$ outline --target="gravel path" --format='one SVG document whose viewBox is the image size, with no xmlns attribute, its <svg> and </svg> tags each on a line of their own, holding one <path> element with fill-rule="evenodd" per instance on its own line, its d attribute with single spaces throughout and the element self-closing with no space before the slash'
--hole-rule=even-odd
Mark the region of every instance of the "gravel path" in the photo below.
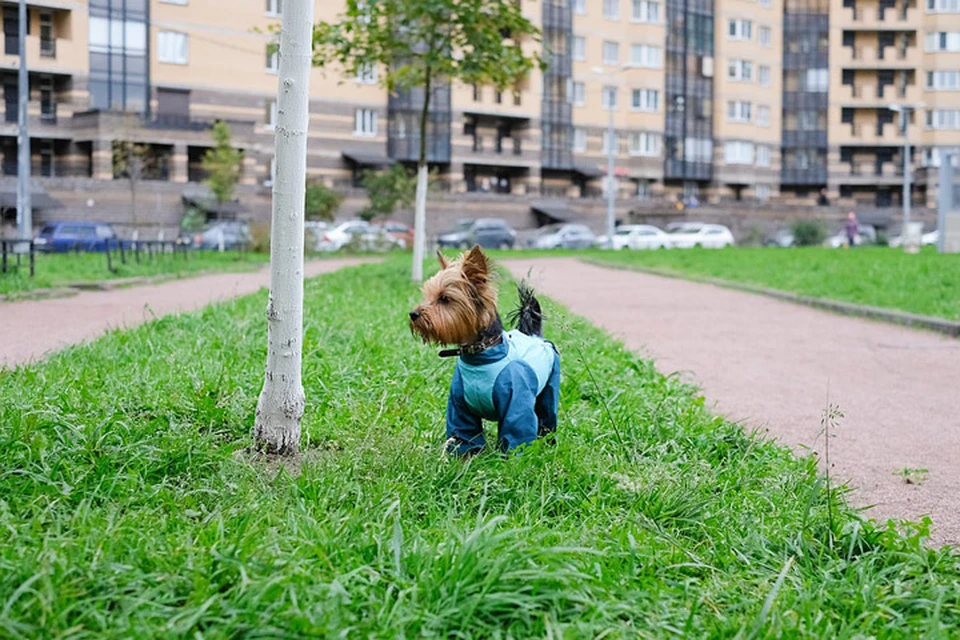
<svg viewBox="0 0 960 640">
<path fill-rule="evenodd" d="M 548 258 L 505 262 L 517 278 L 533 269 L 532 283 L 540 290 L 623 340 L 627 346 L 654 359 L 663 373 L 679 371 L 701 388 L 720 413 L 758 429 L 797 449 L 821 449 L 819 421 L 828 398 L 845 413 L 831 443 L 832 472 L 855 488 L 852 499 L 876 519 L 930 515 L 934 522 L 933 543 L 960 544 L 960 340 L 925 332 L 838 315 L 763 297 L 698 283 L 588 265 L 574 259 Z M 929 471 L 907 483 L 901 471 L 909 468 Z"/>
<path fill-rule="evenodd" d="M 163 315 L 194 310 L 212 303 L 251 293 L 269 285 L 269 269 L 265 267 L 256 272 L 218 274 L 175 280 L 163 283 L 108 291 L 86 292 L 68 298 L 6 303 L 0 303 L 0 368 L 37 360 L 49 353 L 69 345 L 96 338 L 112 328 L 131 327 Z M 304 276 L 311 277 L 361 263 L 363 259 L 332 259 L 306 263 Z"/>
</svg>

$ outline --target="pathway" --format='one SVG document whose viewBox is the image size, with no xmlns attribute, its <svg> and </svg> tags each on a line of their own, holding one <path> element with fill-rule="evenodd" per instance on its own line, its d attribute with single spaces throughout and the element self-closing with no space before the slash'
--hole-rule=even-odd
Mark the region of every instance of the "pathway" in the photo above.
<svg viewBox="0 0 960 640">
<path fill-rule="evenodd" d="M 533 268 L 532 284 L 547 295 L 612 333 L 629 347 L 656 360 L 663 373 L 680 371 L 698 385 L 720 413 L 758 429 L 796 448 L 816 448 L 821 414 L 828 399 L 846 414 L 830 444 L 835 476 L 855 486 L 854 503 L 873 507 L 866 513 L 875 518 L 931 516 L 935 524 L 933 542 L 960 544 L 960 341 L 936 334 L 834 314 L 773 299 L 699 283 L 589 265 L 568 257 L 506 261 L 514 276 L 523 277 Z M 900 473 L 905 469 L 927 469 L 925 481 L 908 484 Z"/>
</svg>

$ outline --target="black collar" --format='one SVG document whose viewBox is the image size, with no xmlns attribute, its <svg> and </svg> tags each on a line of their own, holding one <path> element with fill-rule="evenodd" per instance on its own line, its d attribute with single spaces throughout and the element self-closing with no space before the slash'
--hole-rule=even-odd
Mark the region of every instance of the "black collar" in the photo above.
<svg viewBox="0 0 960 640">
<path fill-rule="evenodd" d="M 478 333 L 475 339 L 469 343 L 463 344 L 454 349 L 448 349 L 440 351 L 438 355 L 442 358 L 461 356 L 470 356 L 479 354 L 490 348 L 501 344 L 503 337 L 503 326 L 498 313 L 493 323 Z"/>
</svg>

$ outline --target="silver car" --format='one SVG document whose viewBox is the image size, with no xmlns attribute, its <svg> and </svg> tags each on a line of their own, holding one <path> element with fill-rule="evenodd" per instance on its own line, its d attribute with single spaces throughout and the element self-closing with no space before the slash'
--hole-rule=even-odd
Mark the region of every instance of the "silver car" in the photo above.
<svg viewBox="0 0 960 640">
<path fill-rule="evenodd" d="M 529 243 L 531 247 L 541 249 L 555 249 L 559 248 L 574 249 L 590 248 L 596 245 L 597 240 L 595 235 L 586 225 L 571 223 L 552 224 L 541 228 Z"/>
</svg>

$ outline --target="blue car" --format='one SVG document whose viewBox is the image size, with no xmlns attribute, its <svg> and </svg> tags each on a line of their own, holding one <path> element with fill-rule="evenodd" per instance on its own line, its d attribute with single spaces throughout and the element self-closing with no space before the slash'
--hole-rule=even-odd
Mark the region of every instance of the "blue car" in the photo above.
<svg viewBox="0 0 960 640">
<path fill-rule="evenodd" d="M 111 226 L 107 223 L 91 222 L 53 222 L 45 225 L 34 240 L 36 250 L 45 252 L 58 253 L 77 250 L 91 252 L 104 252 L 109 244 L 111 249 L 118 248 L 120 240 Z"/>
</svg>

